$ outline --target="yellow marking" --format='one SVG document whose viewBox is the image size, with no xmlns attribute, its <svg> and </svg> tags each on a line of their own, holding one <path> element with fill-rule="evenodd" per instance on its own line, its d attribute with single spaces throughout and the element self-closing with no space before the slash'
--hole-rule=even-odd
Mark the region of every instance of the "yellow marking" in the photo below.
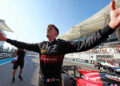
<svg viewBox="0 0 120 86">
<path fill-rule="evenodd" d="M 64 86 L 64 81 L 62 79 L 62 86 Z"/>
</svg>

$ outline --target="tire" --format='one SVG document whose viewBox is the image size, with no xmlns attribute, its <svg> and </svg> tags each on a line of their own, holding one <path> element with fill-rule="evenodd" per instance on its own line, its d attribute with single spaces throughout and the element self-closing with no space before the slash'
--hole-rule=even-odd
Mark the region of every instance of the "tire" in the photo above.
<svg viewBox="0 0 120 86">
<path fill-rule="evenodd" d="M 62 73 L 62 79 L 64 83 L 64 86 L 72 86 L 72 81 L 70 80 L 70 76 L 68 74 L 64 73 Z"/>
</svg>

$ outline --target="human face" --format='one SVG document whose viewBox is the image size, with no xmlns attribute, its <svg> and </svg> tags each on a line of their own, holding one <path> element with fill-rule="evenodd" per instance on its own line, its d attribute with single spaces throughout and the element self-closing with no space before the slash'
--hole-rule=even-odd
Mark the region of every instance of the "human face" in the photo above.
<svg viewBox="0 0 120 86">
<path fill-rule="evenodd" d="M 57 34 L 58 34 L 54 27 L 51 26 L 47 28 L 47 36 L 48 38 L 55 37 L 56 39 Z"/>
</svg>

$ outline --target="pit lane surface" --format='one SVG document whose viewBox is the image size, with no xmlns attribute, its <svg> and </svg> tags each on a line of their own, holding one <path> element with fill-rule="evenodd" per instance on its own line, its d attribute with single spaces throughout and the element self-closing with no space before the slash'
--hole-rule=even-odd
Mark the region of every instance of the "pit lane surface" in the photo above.
<svg viewBox="0 0 120 86">
<path fill-rule="evenodd" d="M 38 82 L 39 76 L 38 77 L 39 73 L 39 61 L 38 56 L 26 56 L 25 59 L 25 64 L 23 73 L 22 77 L 23 75 L 23 81 L 20 81 L 18 77 L 19 71 L 19 67 L 16 74 L 16 78 L 15 83 L 12 83 L 12 73 L 13 69 L 12 71 L 13 64 L 12 63 L 8 63 L 0 66 L 0 86 L 38 86 Z"/>
<path fill-rule="evenodd" d="M 22 75 L 24 80 L 22 81 L 20 81 L 18 77 L 19 71 L 19 67 L 17 71 L 15 83 L 12 83 L 12 69 L 13 65 L 12 63 L 8 63 L 3 65 L 0 65 L 0 86 L 38 86 L 39 76 L 39 60 L 38 55 L 29 55 L 31 56 L 26 56 L 25 59 L 25 64 L 24 68 L 23 75 Z M 91 69 L 96 70 L 93 66 L 87 65 L 77 63 L 67 62 L 62 63 L 65 65 L 76 65 L 81 67 L 82 68 L 87 69 Z"/>
</svg>

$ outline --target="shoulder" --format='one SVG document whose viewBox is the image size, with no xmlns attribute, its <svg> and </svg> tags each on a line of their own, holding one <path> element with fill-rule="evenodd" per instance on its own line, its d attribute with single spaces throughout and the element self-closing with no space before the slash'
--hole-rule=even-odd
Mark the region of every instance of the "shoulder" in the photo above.
<svg viewBox="0 0 120 86">
<path fill-rule="evenodd" d="M 71 44 L 71 41 L 69 41 L 61 39 L 57 39 L 57 41 L 59 44 L 66 45 Z"/>
<path fill-rule="evenodd" d="M 62 39 L 58 39 L 55 41 L 62 42 L 67 42 L 67 41 Z"/>
<path fill-rule="evenodd" d="M 38 46 L 40 47 L 47 43 L 48 43 L 48 41 L 45 41 L 37 43 Z"/>
<path fill-rule="evenodd" d="M 48 41 L 44 41 L 42 42 L 38 43 L 41 45 L 48 43 Z"/>
<path fill-rule="evenodd" d="M 56 39 L 59 41 L 65 43 L 73 43 L 75 41 L 71 41 L 60 39 Z"/>
</svg>

